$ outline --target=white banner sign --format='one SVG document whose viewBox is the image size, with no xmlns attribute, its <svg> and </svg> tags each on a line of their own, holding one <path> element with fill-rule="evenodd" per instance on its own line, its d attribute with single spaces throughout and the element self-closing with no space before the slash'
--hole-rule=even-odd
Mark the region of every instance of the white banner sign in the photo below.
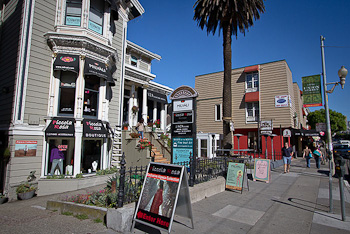
<svg viewBox="0 0 350 234">
<path fill-rule="evenodd" d="M 275 107 L 287 107 L 289 106 L 289 102 L 290 100 L 289 95 L 282 95 L 278 96 L 275 96 Z"/>
<path fill-rule="evenodd" d="M 173 110 L 174 112 L 183 111 L 193 110 L 193 100 L 177 100 L 179 101 L 174 101 L 173 104 L 174 105 Z"/>
</svg>

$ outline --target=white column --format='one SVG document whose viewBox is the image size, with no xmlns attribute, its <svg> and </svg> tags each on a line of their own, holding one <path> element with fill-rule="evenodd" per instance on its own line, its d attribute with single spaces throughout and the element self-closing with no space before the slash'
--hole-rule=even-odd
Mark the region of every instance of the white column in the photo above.
<svg viewBox="0 0 350 234">
<path fill-rule="evenodd" d="M 76 94 L 75 109 L 75 117 L 78 118 L 82 118 L 83 114 L 83 108 L 84 90 L 85 82 L 84 77 L 84 73 L 83 75 L 85 60 L 81 58 L 80 59 L 80 67 L 79 74 L 76 81 L 76 91 L 75 96 Z"/>
<path fill-rule="evenodd" d="M 147 102 L 147 88 L 145 85 L 143 88 L 143 95 L 142 110 L 142 117 L 147 124 L 147 115 L 148 111 Z"/>
<path fill-rule="evenodd" d="M 128 110 L 129 115 L 128 118 L 128 122 L 130 127 L 134 126 L 133 123 L 133 118 L 132 107 L 134 102 L 134 98 L 132 96 L 129 100 L 128 106 L 129 112 Z"/>
<path fill-rule="evenodd" d="M 153 106 L 154 106 L 153 111 L 153 122 L 157 120 L 158 119 L 157 114 L 157 103 L 155 100 Z"/>
<path fill-rule="evenodd" d="M 47 167 L 49 154 L 45 151 L 47 151 L 47 144 L 46 139 L 44 134 L 43 140 L 42 159 L 41 174 L 40 176 L 41 178 L 44 177 L 47 172 Z"/>
<path fill-rule="evenodd" d="M 166 127 L 166 122 L 165 109 L 164 104 L 161 103 L 160 119 L 160 127 L 164 132 Z"/>
<path fill-rule="evenodd" d="M 108 138 L 104 138 L 103 140 L 102 155 L 102 169 L 106 169 L 108 168 L 110 164 L 109 159 L 109 155 L 107 150 L 107 146 Z"/>
<path fill-rule="evenodd" d="M 81 120 L 76 120 L 75 131 L 75 142 L 74 161 L 74 171 L 73 175 L 74 177 L 81 172 L 81 161 L 82 143 L 83 129 Z"/>
</svg>

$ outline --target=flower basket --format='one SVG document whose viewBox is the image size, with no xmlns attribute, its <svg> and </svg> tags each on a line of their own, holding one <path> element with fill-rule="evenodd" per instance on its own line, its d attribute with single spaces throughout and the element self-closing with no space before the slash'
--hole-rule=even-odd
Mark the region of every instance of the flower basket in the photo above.
<svg viewBox="0 0 350 234">
<path fill-rule="evenodd" d="M 26 182 L 19 185 L 16 190 L 17 196 L 19 200 L 26 200 L 32 198 L 34 196 L 35 192 L 37 189 L 36 187 L 32 185 L 27 182 Z"/>
<path fill-rule="evenodd" d="M 160 120 L 159 119 L 155 121 L 154 120 L 154 124 L 156 128 L 160 128 Z"/>
<path fill-rule="evenodd" d="M 140 134 L 138 133 L 133 133 L 135 132 L 129 134 L 131 138 L 135 138 L 133 139 L 138 138 L 140 137 Z"/>
<path fill-rule="evenodd" d="M 138 112 L 139 108 L 137 106 L 133 106 L 132 109 L 133 114 L 136 114 Z"/>
<path fill-rule="evenodd" d="M 25 200 L 29 199 L 33 197 L 35 193 L 35 190 L 33 190 L 31 191 L 22 193 L 18 193 L 17 195 L 19 200 Z"/>
<path fill-rule="evenodd" d="M 148 140 L 142 139 L 140 141 L 139 139 L 138 145 L 140 149 L 144 149 L 148 148 L 149 150 L 151 149 L 153 145 Z"/>
</svg>

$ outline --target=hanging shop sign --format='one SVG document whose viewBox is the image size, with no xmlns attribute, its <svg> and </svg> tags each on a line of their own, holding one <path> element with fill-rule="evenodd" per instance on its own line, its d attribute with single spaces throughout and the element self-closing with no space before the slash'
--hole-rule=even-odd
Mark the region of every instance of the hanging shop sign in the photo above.
<svg viewBox="0 0 350 234">
<path fill-rule="evenodd" d="M 84 119 L 83 122 L 83 137 L 92 138 L 107 138 L 108 134 L 108 132 L 106 128 L 104 126 L 101 120 Z"/>
<path fill-rule="evenodd" d="M 175 112 L 173 114 L 173 124 L 180 124 L 189 123 L 193 123 L 193 110 L 189 110 L 191 111 Z"/>
<path fill-rule="evenodd" d="M 289 129 L 284 129 L 283 132 L 283 137 L 291 137 L 292 135 L 291 130 Z"/>
<path fill-rule="evenodd" d="M 193 218 L 188 185 L 187 174 L 183 166 L 155 163 L 150 163 L 147 170 L 146 178 L 143 184 L 142 190 L 136 208 L 133 219 L 132 230 L 136 222 L 161 230 L 166 231 L 170 233 L 175 214 L 191 219 L 193 228 Z"/>
<path fill-rule="evenodd" d="M 114 80 L 113 80 L 111 72 L 106 64 L 103 63 L 96 60 L 91 59 L 86 57 L 85 59 L 84 74 L 87 75 L 95 75 L 101 78 L 104 78 L 112 86 L 114 86 Z"/>
<path fill-rule="evenodd" d="M 54 117 L 48 126 L 45 131 L 45 136 L 48 137 L 74 137 L 74 121 L 76 121 L 72 118 L 60 118 Z"/>
<path fill-rule="evenodd" d="M 266 121 L 260 121 L 260 130 L 265 131 L 269 131 L 273 130 L 273 125 L 272 120 L 266 120 L 268 121 L 264 120 Z"/>
<path fill-rule="evenodd" d="M 243 163 L 239 163 L 229 162 L 227 175 L 226 182 L 226 188 L 229 189 L 241 191 L 243 190 L 243 184 L 245 172 L 245 164 Z"/>
<path fill-rule="evenodd" d="M 290 99 L 289 95 L 278 95 L 280 96 L 275 96 L 275 107 L 288 107 L 290 103 Z"/>
<path fill-rule="evenodd" d="M 166 95 L 159 93 L 148 90 L 147 93 L 148 100 L 150 100 L 162 103 L 168 103 L 167 100 L 167 99 Z"/>
<path fill-rule="evenodd" d="M 189 99 L 191 100 L 178 100 L 173 102 L 174 110 L 174 112 L 187 111 L 193 110 L 193 100 Z"/>
<path fill-rule="evenodd" d="M 79 56 L 77 55 L 61 54 L 57 54 L 56 58 L 53 65 L 53 69 L 56 70 L 70 71 L 72 72 L 79 73 Z"/>
<path fill-rule="evenodd" d="M 37 141 L 23 140 L 16 140 L 15 145 L 15 157 L 21 157 L 32 156 L 36 156 L 37 146 Z"/>
<path fill-rule="evenodd" d="M 253 181 L 260 180 L 269 183 L 270 179 L 270 160 L 268 159 L 261 159 L 255 158 L 254 165 Z"/>
<path fill-rule="evenodd" d="M 175 138 L 174 137 L 172 146 L 173 150 L 173 163 L 185 162 L 189 162 L 190 160 L 190 156 L 193 155 L 193 138 Z"/>
<path fill-rule="evenodd" d="M 311 107 L 322 106 L 322 102 L 321 85 L 321 76 L 319 75 L 312 75 L 314 76 L 310 76 L 302 77 L 303 97 L 303 106 L 306 107 Z"/>
</svg>

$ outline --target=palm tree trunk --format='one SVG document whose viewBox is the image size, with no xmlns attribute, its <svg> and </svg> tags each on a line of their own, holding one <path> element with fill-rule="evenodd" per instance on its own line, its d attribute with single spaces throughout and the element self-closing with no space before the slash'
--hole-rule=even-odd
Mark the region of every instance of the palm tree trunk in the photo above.
<svg viewBox="0 0 350 234">
<path fill-rule="evenodd" d="M 231 85 L 232 55 L 231 49 L 232 37 L 231 39 L 232 31 L 232 26 L 229 21 L 223 22 L 223 45 L 224 67 L 223 93 L 223 131 L 223 148 L 231 148 L 233 143 L 231 134 L 230 129 L 230 122 L 232 114 L 232 100 Z"/>
</svg>

